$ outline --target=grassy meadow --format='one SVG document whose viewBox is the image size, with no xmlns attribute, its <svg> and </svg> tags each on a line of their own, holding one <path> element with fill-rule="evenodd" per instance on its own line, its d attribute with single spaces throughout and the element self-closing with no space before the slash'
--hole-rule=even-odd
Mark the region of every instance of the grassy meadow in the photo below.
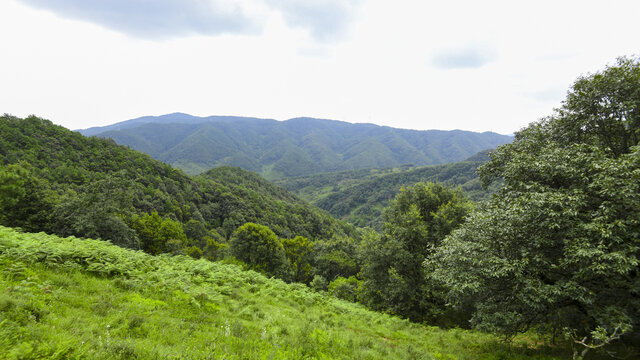
<svg viewBox="0 0 640 360">
<path fill-rule="evenodd" d="M 123 249 L 102 241 L 24 233 L 0 226 L 0 346 L 2 359 L 554 359 L 567 357 L 571 352 L 566 348 L 550 348 L 529 337 L 517 338 L 513 343 L 505 344 L 492 335 L 460 329 L 445 330 L 419 324 L 367 310 L 360 305 L 343 301 L 309 290 L 305 285 L 285 283 L 233 265 L 192 259 L 187 257 L 151 256 L 141 252 Z"/>
</svg>

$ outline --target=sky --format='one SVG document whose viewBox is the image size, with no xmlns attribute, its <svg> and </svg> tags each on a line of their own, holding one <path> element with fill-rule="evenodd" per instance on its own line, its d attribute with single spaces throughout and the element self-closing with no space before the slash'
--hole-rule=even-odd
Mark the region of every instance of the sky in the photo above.
<svg viewBox="0 0 640 360">
<path fill-rule="evenodd" d="M 71 129 L 102 126 L 142 116 L 182 112 L 200 116 L 219 115 L 249 116 L 282 120 L 304 116 L 423 130 L 428 129 L 486 131 L 510 134 L 554 112 L 576 78 L 601 70 L 620 56 L 640 55 L 640 32 L 636 18 L 640 12 L 640 0 L 473 1 L 389 0 L 2 0 L 0 7 L 0 112 L 22 117 L 34 114 Z"/>
</svg>

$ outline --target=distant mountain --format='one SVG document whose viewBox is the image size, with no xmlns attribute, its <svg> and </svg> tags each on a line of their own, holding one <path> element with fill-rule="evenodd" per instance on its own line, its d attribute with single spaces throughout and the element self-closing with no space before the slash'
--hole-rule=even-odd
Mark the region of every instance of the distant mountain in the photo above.
<svg viewBox="0 0 640 360">
<path fill-rule="evenodd" d="M 397 167 L 404 164 L 429 165 L 461 161 L 484 149 L 493 148 L 511 141 L 513 137 L 490 132 L 480 133 L 459 130 L 449 131 L 433 130 L 423 131 L 399 129 L 371 124 L 353 124 L 339 121 L 308 118 L 296 118 L 285 121 L 242 117 L 222 116 L 199 117 L 178 113 L 155 117 L 149 116 L 126 121 L 104 127 L 79 130 L 84 135 L 111 138 L 118 143 L 146 153 L 155 158 L 194 175 L 220 165 L 232 165 L 256 172 L 268 179 L 307 175 L 326 172 L 367 168 Z"/>
</svg>

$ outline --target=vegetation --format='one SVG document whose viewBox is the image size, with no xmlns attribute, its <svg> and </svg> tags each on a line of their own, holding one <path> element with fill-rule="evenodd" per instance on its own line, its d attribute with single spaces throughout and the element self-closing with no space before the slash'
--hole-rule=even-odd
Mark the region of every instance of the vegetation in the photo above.
<svg viewBox="0 0 640 360">
<path fill-rule="evenodd" d="M 250 118 L 213 116 L 205 118 L 195 117 L 185 114 L 171 114 L 159 117 L 146 117 L 112 125 L 103 129 L 93 128 L 81 132 L 85 134 L 111 138 L 120 144 L 127 145 L 192 174 L 198 174 L 211 168 L 226 165 L 237 166 L 260 174 L 268 179 L 307 175 L 332 171 L 401 166 L 405 164 L 426 165 L 460 161 L 482 150 L 495 147 L 510 142 L 512 137 L 493 133 L 476 133 L 465 131 L 422 131 L 397 129 L 369 124 L 350 124 L 345 122 L 305 118 L 299 118 L 282 121 Z"/>
<path fill-rule="evenodd" d="M 591 349 L 599 348 L 619 339 L 628 345 L 640 343 L 640 148 L 640 60 L 621 58 L 617 63 L 601 72 L 582 77 L 576 81 L 562 106 L 554 115 L 533 124 L 517 134 L 514 143 L 499 148 L 479 171 L 486 182 L 502 177 L 504 185 L 496 195 L 469 218 L 467 222 L 444 241 L 434 256 L 435 278 L 447 284 L 449 302 L 460 305 L 472 303 L 472 324 L 477 328 L 510 336 L 531 329 L 556 337 L 565 334 L 575 341 L 575 358 L 581 358 Z"/>
<path fill-rule="evenodd" d="M 21 119 L 5 115 L 0 120 L 0 224 L 19 227 L 27 231 L 42 231 L 63 236 L 93 237 L 111 241 L 115 244 L 134 249 L 141 249 L 151 254 L 166 253 L 183 254 L 215 260 L 229 256 L 229 241 L 237 228 L 251 221 L 267 227 L 280 238 L 293 239 L 298 236 L 315 241 L 327 241 L 334 238 L 359 237 L 354 227 L 335 220 L 327 214 L 298 199 L 293 195 L 254 174 L 238 168 L 226 167 L 214 169 L 197 177 L 190 177 L 141 153 L 117 145 L 111 140 L 88 138 L 36 117 Z M 296 269 L 298 278 L 308 281 L 312 269 Z M 301 259 L 291 259 L 294 265 L 309 266 L 308 254 Z"/>
<path fill-rule="evenodd" d="M 480 201 L 487 199 L 498 187 L 498 182 L 484 189 L 476 172 L 477 168 L 485 162 L 487 150 L 464 162 L 420 167 L 407 167 L 384 169 L 368 169 L 322 174 L 312 176 L 277 180 L 277 184 L 295 193 L 302 198 L 327 211 L 335 217 L 343 219 L 357 226 L 369 226 L 382 231 L 383 223 L 383 210 L 390 205 L 392 201 L 401 188 L 414 185 L 419 182 L 437 182 L 451 186 L 460 186 L 471 200 Z"/>
<path fill-rule="evenodd" d="M 413 187 L 402 190 L 385 213 L 385 226 L 381 237 L 371 231 L 360 245 L 360 255 L 364 266 L 361 273 L 363 281 L 360 297 L 363 303 L 374 309 L 396 314 L 420 322 L 425 320 L 434 323 L 442 319 L 440 312 L 444 309 L 445 301 L 439 293 L 440 287 L 428 278 L 423 262 L 431 259 L 431 255 L 440 244 L 441 240 L 462 223 L 471 208 L 470 204 L 461 193 L 434 183 L 418 183 Z"/>
<path fill-rule="evenodd" d="M 236 230 L 232 238 L 231 245 L 233 255 L 238 259 L 248 264 L 251 268 L 262 272 L 268 275 L 275 276 L 290 281 L 292 277 L 292 270 L 289 261 L 286 256 L 284 247 L 276 235 L 268 227 L 252 223 L 247 223 Z"/>
<path fill-rule="evenodd" d="M 183 257 L 154 256 L 117 247 L 101 241 L 22 233 L 0 226 L 0 358 L 12 359 L 304 359 L 555 359 L 567 350 L 538 346 L 536 338 L 519 338 L 510 346 L 502 343 L 494 336 L 478 332 L 455 329 L 448 331 L 416 324 L 390 316 L 366 310 L 361 306 L 314 292 L 299 284 L 290 285 L 232 265 Z"/>
<path fill-rule="evenodd" d="M 460 189 L 423 181 L 401 189 L 384 213 L 381 234 L 372 229 L 356 230 L 311 207 L 263 179 L 238 168 L 222 167 L 193 178 L 107 140 L 87 139 L 33 117 L 22 120 L 5 115 L 0 122 L 0 222 L 31 231 L 45 230 L 56 234 L 94 236 L 143 252 L 114 247 L 106 242 L 32 234 L 0 227 L 0 348 L 9 350 L 7 358 L 201 358 L 206 356 L 232 358 L 486 358 L 550 357 L 560 354 L 580 359 L 613 355 L 624 358 L 638 357 L 640 336 L 640 59 L 622 58 L 604 71 L 578 78 L 559 110 L 517 133 L 514 142 L 496 149 L 478 170 L 483 183 L 500 189 L 486 201 L 472 206 Z M 370 193 L 378 181 L 396 183 L 423 171 L 438 174 L 478 166 L 478 160 L 436 168 L 380 171 L 368 170 Z M 474 328 L 500 337 L 516 346 L 498 345 L 492 335 L 460 330 L 445 332 L 417 323 Z M 345 173 L 322 176 L 345 179 L 345 193 L 366 184 L 357 177 L 368 172 L 360 170 L 355 177 Z M 376 314 L 337 299 L 356 301 L 387 314 Z M 281 280 L 304 282 L 317 292 L 301 284 L 286 284 Z M 240 269 L 254 269 L 278 280 Z M 415 322 L 402 321 L 387 315 L 398 315 Z"/>
<path fill-rule="evenodd" d="M 338 236 L 358 236 L 355 227 L 342 222 L 337 221 L 327 214 L 299 199 L 294 195 L 262 178 L 258 175 L 238 168 L 224 166 L 210 170 L 194 178 L 200 181 L 204 200 L 215 205 L 222 218 L 217 222 L 222 224 L 220 232 L 227 237 L 239 226 L 247 222 L 255 222 L 267 226 L 281 237 L 292 238 L 296 236 L 301 236 L 313 239 L 328 239 Z"/>
</svg>

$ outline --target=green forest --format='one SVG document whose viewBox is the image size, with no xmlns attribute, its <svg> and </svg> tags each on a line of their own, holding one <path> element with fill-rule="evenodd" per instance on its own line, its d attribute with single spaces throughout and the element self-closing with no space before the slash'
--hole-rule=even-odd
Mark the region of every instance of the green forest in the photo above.
<svg viewBox="0 0 640 360">
<path fill-rule="evenodd" d="M 513 142 L 460 163 L 434 166 L 360 170 L 281 180 L 277 186 L 254 173 L 231 166 L 218 167 L 193 176 L 106 138 L 87 137 L 34 116 L 22 119 L 9 115 L 0 116 L 0 343 L 6 359 L 75 358 L 128 359 L 136 358 L 327 359 L 573 359 L 636 358 L 640 352 L 640 58 L 623 57 L 600 71 L 580 77 L 572 84 L 563 103 L 550 115 L 517 132 Z"/>
<path fill-rule="evenodd" d="M 310 176 L 281 179 L 274 182 L 329 213 L 336 218 L 342 219 L 360 227 L 371 227 L 377 230 L 381 230 L 383 223 L 383 212 L 401 189 L 419 182 L 437 182 L 453 187 L 460 187 L 471 200 L 477 202 L 487 199 L 489 195 L 497 190 L 499 182 L 483 187 L 476 171 L 479 166 L 486 162 L 486 155 L 488 151 L 484 151 L 462 162 L 418 167 L 408 166 L 395 168 L 369 169 L 320 174 Z"/>
</svg>

